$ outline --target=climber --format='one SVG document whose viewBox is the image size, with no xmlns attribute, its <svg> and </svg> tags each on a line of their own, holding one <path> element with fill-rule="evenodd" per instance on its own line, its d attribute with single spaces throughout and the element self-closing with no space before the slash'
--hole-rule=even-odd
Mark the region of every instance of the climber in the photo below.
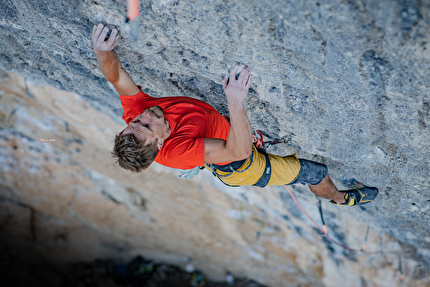
<svg viewBox="0 0 430 287">
<path fill-rule="evenodd" d="M 106 39 L 109 29 L 102 24 L 93 27 L 92 41 L 99 66 L 105 77 L 114 87 L 119 94 L 124 112 L 122 117 L 128 126 L 115 137 L 113 155 L 120 167 L 136 172 L 146 169 L 154 160 L 163 165 L 178 169 L 192 169 L 203 166 L 208 169 L 225 184 L 231 186 L 252 185 L 262 187 L 269 185 L 282 185 L 299 183 L 308 184 L 310 189 L 314 194 L 326 198 L 339 205 L 361 205 L 372 201 L 379 191 L 375 188 L 367 187 L 345 191 L 339 191 L 328 176 L 327 167 L 322 164 L 298 158 L 294 155 L 283 157 L 266 153 L 256 148 L 252 141 L 252 130 L 243 104 L 253 80 L 250 67 L 244 66 L 236 78 L 236 68 L 232 67 L 228 76 L 223 77 L 222 84 L 227 100 L 230 117 L 229 121 L 208 104 L 202 101 L 186 97 L 167 97 L 155 98 L 144 93 L 139 85 L 138 87 L 122 66 L 118 56 L 113 49 L 117 45 L 119 37 L 117 29 L 112 30 L 110 36 Z"/>
</svg>

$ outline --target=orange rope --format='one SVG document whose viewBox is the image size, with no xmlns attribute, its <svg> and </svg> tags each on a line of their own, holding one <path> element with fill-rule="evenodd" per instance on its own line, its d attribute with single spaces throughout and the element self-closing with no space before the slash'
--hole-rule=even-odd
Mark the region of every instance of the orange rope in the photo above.
<svg viewBox="0 0 430 287">
<path fill-rule="evenodd" d="M 340 243 L 331 237 L 317 224 L 303 208 L 298 202 L 292 193 L 286 185 L 285 186 L 285 187 L 295 202 L 304 213 L 314 224 L 320 231 L 321 233 L 334 243 L 340 246 L 345 249 L 355 252 L 361 252 L 361 250 L 358 250 L 352 249 Z"/>
</svg>

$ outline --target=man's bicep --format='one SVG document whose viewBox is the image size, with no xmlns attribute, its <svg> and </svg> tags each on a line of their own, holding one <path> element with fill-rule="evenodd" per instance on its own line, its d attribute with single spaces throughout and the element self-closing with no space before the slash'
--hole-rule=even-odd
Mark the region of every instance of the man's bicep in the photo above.
<svg viewBox="0 0 430 287">
<path fill-rule="evenodd" d="M 226 141 L 221 139 L 211 138 L 205 138 L 204 141 L 205 146 L 204 149 L 204 160 L 205 164 L 210 164 L 227 162 L 232 161 L 241 160 L 242 158 L 238 159 L 235 155 L 234 151 L 229 151 L 226 147 Z"/>
<path fill-rule="evenodd" d="M 119 95 L 128 96 L 132 96 L 137 94 L 141 91 L 140 90 L 135 83 L 128 73 L 127 73 L 125 69 L 121 68 L 119 73 L 119 77 L 117 81 L 112 83 L 114 86 Z"/>
</svg>

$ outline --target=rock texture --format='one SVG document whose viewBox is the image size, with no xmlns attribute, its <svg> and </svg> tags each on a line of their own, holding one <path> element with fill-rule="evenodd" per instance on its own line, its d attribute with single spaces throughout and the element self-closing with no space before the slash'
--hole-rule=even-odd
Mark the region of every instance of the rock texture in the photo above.
<svg viewBox="0 0 430 287">
<path fill-rule="evenodd" d="M 251 65 L 256 78 L 247 101 L 248 114 L 253 126 L 272 138 L 292 134 L 292 143 L 268 150 L 280 154 L 296 153 L 302 157 L 327 163 L 336 184 L 343 188 L 350 187 L 356 181 L 379 187 L 380 195 L 374 203 L 364 208 L 344 209 L 327 205 L 330 229 L 340 241 L 360 246 L 368 225 L 372 231 L 374 250 L 378 249 L 379 235 L 391 243 L 391 263 L 402 259 L 406 278 L 417 286 L 429 284 L 430 223 L 430 188 L 428 155 L 430 151 L 430 57 L 427 49 L 430 38 L 430 3 L 426 1 L 334 1 L 141 1 L 140 33 L 136 43 L 124 31 L 125 1 L 80 1 L 2 0 L 0 4 L 0 68 L 24 75 L 16 91 L 8 83 L 3 90 L 13 96 L 2 98 L 2 190 L 4 214 L 19 214 L 16 226 L 25 226 L 39 211 L 48 210 L 43 215 L 47 238 L 57 238 L 48 228 L 53 222 L 77 230 L 76 243 L 88 232 L 100 235 L 85 243 L 89 258 L 105 252 L 101 234 L 112 234 L 112 242 L 126 242 L 126 238 L 136 238 L 132 243 L 118 247 L 111 255 L 118 256 L 120 249 L 130 255 L 137 250 L 152 250 L 154 255 L 164 253 L 199 257 L 205 268 L 219 275 L 224 267 L 274 286 L 301 284 L 335 286 L 345 279 L 345 273 L 355 269 L 349 286 L 397 286 L 395 276 L 388 271 L 384 261 L 344 253 L 321 239 L 301 214 L 282 187 L 262 190 L 254 188 L 226 189 L 206 174 L 192 182 L 194 190 L 161 167 L 137 176 L 124 173 L 112 165 L 108 153 L 113 134 L 120 129 L 121 107 L 116 93 L 104 79 L 97 65 L 90 38 L 93 24 L 103 23 L 119 28 L 122 35 L 117 50 L 124 66 L 145 91 L 154 96 L 177 95 L 203 99 L 225 114 L 227 109 L 220 81 L 230 65 Z M 81 95 L 83 101 L 71 100 L 60 92 L 53 93 L 59 97 L 48 103 L 50 92 L 34 92 L 30 86 L 35 79 Z M 253 242 L 258 225 L 250 218 L 262 218 L 271 222 L 270 237 L 273 248 Z M 314 210 L 315 199 L 308 190 L 298 186 L 296 190 L 307 209 Z M 249 230 L 240 220 L 232 225 L 231 220 L 243 204 L 249 208 Z M 210 219 L 203 216 L 206 206 L 214 201 L 223 203 L 209 208 L 219 212 Z M 72 254 L 79 244 L 59 247 L 61 257 Z M 180 213 L 188 214 L 178 226 L 169 223 L 169 218 Z M 14 232 L 34 241 L 35 233 L 23 228 Z M 56 138 L 56 145 L 39 144 L 38 139 Z M 179 189 L 179 204 L 168 191 Z M 201 217 L 194 217 L 193 208 L 201 208 Z M 140 208 L 151 197 L 147 211 Z M 164 177 L 162 183 L 155 179 L 157 173 Z M 146 244 L 138 243 L 137 238 L 144 238 Z M 215 249 L 203 248 L 209 242 Z M 295 250 L 310 250 L 303 255 Z M 229 240 L 232 248 L 223 248 Z M 201 227 L 193 229 L 189 222 Z M 81 110 L 92 111 L 81 115 Z"/>
</svg>

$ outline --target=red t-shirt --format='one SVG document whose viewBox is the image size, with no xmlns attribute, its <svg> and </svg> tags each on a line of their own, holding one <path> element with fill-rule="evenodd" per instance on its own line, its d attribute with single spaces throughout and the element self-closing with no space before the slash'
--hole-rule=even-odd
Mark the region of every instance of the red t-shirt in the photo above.
<svg viewBox="0 0 430 287">
<path fill-rule="evenodd" d="M 121 101 L 124 113 L 122 117 L 127 124 L 140 114 L 145 110 L 153 106 L 158 105 L 163 109 L 166 118 L 170 125 L 171 133 L 169 137 L 165 141 L 163 147 L 156 156 L 155 161 L 165 166 L 181 169 L 191 169 L 197 166 L 203 166 L 204 162 L 204 138 L 217 138 L 227 140 L 230 127 L 230 125 L 226 119 L 210 105 L 202 101 L 186 97 L 166 97 L 158 98 L 152 97 L 140 91 L 137 95 L 131 96 L 120 96 Z"/>
</svg>

